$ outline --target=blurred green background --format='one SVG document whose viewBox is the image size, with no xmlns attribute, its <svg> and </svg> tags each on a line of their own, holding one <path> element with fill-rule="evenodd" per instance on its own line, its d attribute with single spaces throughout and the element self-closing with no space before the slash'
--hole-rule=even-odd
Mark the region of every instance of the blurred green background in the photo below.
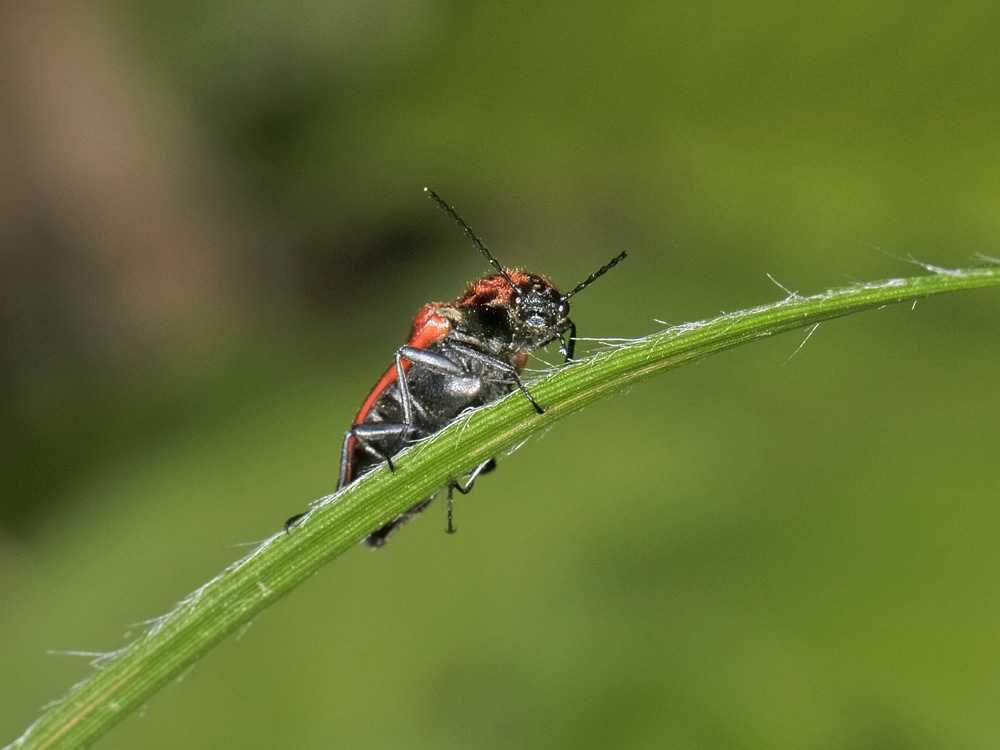
<svg viewBox="0 0 1000 750">
<path fill-rule="evenodd" d="M 89 672 L 86 658 L 51 652 L 111 650 L 334 485 L 341 434 L 424 302 L 452 298 L 487 268 L 466 240 L 420 192 L 430 184 L 458 209 L 505 263 L 546 273 L 565 290 L 624 248 L 631 258 L 573 302 L 582 337 L 627 337 L 783 297 L 776 281 L 803 295 L 848 282 L 921 273 L 906 257 L 953 268 L 1000 255 L 1000 9 L 996 3 L 691 3 L 346 1 L 69 3 L 0 4 L 0 434 L 4 443 L 0 535 L 0 741 L 12 741 L 48 702 Z M 578 747 L 791 748 L 996 748 L 1000 743 L 999 296 L 986 290 L 823 324 L 801 349 L 799 332 L 684 368 L 586 411 L 515 453 L 456 507 L 460 534 L 445 537 L 443 507 L 434 506 L 379 552 L 356 548 L 217 649 L 100 742 L 100 748 L 470 748 Z"/>
</svg>

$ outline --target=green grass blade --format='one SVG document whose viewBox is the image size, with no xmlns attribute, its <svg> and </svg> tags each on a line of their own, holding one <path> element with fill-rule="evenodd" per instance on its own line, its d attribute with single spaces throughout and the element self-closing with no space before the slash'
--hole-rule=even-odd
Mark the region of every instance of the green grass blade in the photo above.
<svg viewBox="0 0 1000 750">
<path fill-rule="evenodd" d="M 86 746 L 146 701 L 160 687 L 179 675 L 205 652 L 373 530 L 489 457 L 504 455 L 533 434 L 594 401 L 668 369 L 759 339 L 857 312 L 948 292 L 1000 285 L 1000 266 L 951 270 L 930 268 L 932 274 L 843 287 L 810 297 L 791 296 L 774 304 L 677 327 L 637 340 L 625 342 L 532 383 L 533 396 L 547 409 L 539 416 L 517 391 L 496 404 L 466 415 L 434 437 L 399 455 L 396 473 L 381 468 L 334 497 L 325 497 L 291 534 L 277 533 L 182 601 L 172 611 L 152 623 L 146 633 L 120 651 L 102 658 L 93 674 L 51 707 L 10 747 L 57 748 Z"/>
</svg>

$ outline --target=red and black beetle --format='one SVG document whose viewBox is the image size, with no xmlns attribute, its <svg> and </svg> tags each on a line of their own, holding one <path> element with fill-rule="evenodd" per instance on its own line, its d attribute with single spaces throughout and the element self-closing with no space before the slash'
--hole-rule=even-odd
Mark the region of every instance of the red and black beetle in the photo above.
<svg viewBox="0 0 1000 750">
<path fill-rule="evenodd" d="M 497 272 L 470 285 L 463 296 L 452 302 L 428 304 L 417 314 L 407 343 L 397 350 L 394 363 L 378 381 L 359 410 L 352 427 L 346 432 L 342 447 L 337 489 L 343 488 L 374 467 L 384 463 L 393 469 L 392 458 L 405 446 L 440 431 L 465 410 L 490 403 L 519 388 L 538 413 L 544 413 L 520 377 L 529 354 L 556 340 L 568 363 L 573 357 L 577 329 L 569 317 L 569 299 L 623 260 L 627 254 L 623 252 L 564 295 L 542 276 L 504 269 L 458 214 L 430 189 L 424 191 L 454 219 Z M 398 527 L 426 508 L 433 498 L 432 494 L 365 538 L 369 546 L 379 548 Z M 452 534 L 452 492 L 468 493 L 478 476 L 495 468 L 495 459 L 488 459 L 469 474 L 464 487 L 454 480 L 448 486 L 448 532 Z M 303 516 L 297 514 L 284 524 L 287 531 Z"/>
</svg>

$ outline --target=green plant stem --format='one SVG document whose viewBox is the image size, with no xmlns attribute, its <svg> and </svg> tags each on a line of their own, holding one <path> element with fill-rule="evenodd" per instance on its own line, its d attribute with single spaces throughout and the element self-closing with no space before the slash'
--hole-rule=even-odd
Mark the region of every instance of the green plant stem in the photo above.
<svg viewBox="0 0 1000 750">
<path fill-rule="evenodd" d="M 518 391 L 498 403 L 463 416 L 439 434 L 409 449 L 396 460 L 397 471 L 376 470 L 337 495 L 323 498 L 290 534 L 278 533 L 180 602 L 172 611 L 152 622 L 147 631 L 125 648 L 96 661 L 96 671 L 50 708 L 10 747 L 55 748 L 86 746 L 147 700 L 160 687 L 177 676 L 214 645 L 255 616 L 331 560 L 401 512 L 490 457 L 503 455 L 532 435 L 594 401 L 662 371 L 762 338 L 857 312 L 947 292 L 1000 285 L 1000 266 L 951 270 L 929 268 L 933 274 L 838 288 L 812 297 L 792 296 L 773 304 L 678 327 L 620 344 L 532 383 L 533 396 L 547 409 L 539 416 Z"/>
</svg>

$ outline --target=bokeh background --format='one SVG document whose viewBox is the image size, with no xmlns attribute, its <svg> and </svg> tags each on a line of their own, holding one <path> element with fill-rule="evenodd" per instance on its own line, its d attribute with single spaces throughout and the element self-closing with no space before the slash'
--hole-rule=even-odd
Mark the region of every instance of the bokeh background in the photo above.
<svg viewBox="0 0 1000 750">
<path fill-rule="evenodd" d="M 847 282 L 921 273 L 909 258 L 952 268 L 1000 255 L 1000 6 L 991 2 L 706 3 L 330 0 L 87 3 L 0 3 L 0 481 L 0 742 L 13 740 L 47 702 L 90 671 L 85 657 L 52 652 L 112 650 L 315 498 L 332 490 L 341 435 L 423 302 L 454 298 L 485 263 L 420 191 L 430 184 L 455 205 L 505 263 L 544 272 L 565 289 L 626 248 L 630 259 L 573 302 L 581 336 L 628 337 L 784 297 L 774 280 L 803 295 Z M 506 460 L 457 507 L 460 534 L 445 537 L 443 508 L 434 506 L 378 553 L 354 549 L 227 641 L 99 743 L 101 748 L 379 748 L 672 747 L 699 748 L 993 748 L 1000 745 L 1000 347 L 1000 296 L 984 290 L 823 324 L 800 350 L 804 334 L 789 334 L 673 372 L 574 417 Z"/>
</svg>

